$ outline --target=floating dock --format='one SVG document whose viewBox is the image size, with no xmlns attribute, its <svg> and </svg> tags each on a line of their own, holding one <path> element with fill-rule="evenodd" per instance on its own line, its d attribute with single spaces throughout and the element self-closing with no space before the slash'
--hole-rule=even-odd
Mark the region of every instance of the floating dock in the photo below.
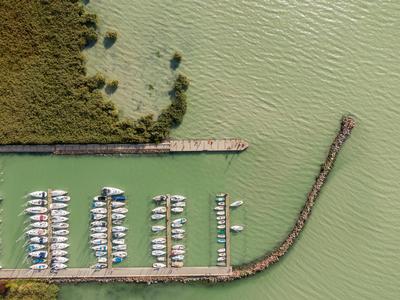
<svg viewBox="0 0 400 300">
<path fill-rule="evenodd" d="M 231 259 L 230 246 L 231 248 L 230 241 L 230 195 L 228 194 L 226 194 L 225 201 L 225 213 L 226 221 L 225 220 L 226 227 L 225 231 L 226 239 L 225 244 L 226 254 L 226 265 L 228 268 L 231 264 Z"/>
<path fill-rule="evenodd" d="M 111 201 L 112 203 L 112 197 L 108 197 L 106 198 L 107 216 L 107 268 L 110 269 L 112 268 L 112 206 Z"/>
<path fill-rule="evenodd" d="M 166 264 L 167 268 L 170 268 L 171 266 L 171 262 L 170 255 L 172 246 L 171 235 L 171 200 L 170 195 L 167 195 L 166 204 Z"/>
<path fill-rule="evenodd" d="M 181 139 L 177 140 L 171 139 L 158 144 L 65 144 L 43 145 L 0 145 L 0 153 L 35 153 L 44 154 L 67 155 L 90 155 L 113 154 L 131 154 L 172 153 L 221 152 L 241 152 L 248 148 L 249 144 L 245 140 L 236 138 L 230 139 Z"/>
<path fill-rule="evenodd" d="M 47 201 L 48 213 L 47 211 L 48 217 L 48 221 L 47 219 L 48 225 L 48 240 L 47 247 L 48 245 L 47 253 L 48 251 L 47 260 L 49 267 L 50 267 L 52 260 L 52 253 L 51 249 L 53 232 L 52 224 L 51 207 L 52 202 L 51 189 L 48 189 L 47 192 Z"/>
</svg>

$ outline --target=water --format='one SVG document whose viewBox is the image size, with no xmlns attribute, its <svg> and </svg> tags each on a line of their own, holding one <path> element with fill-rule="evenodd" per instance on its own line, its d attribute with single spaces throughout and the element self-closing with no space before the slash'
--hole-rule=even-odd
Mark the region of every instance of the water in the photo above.
<svg viewBox="0 0 400 300">
<path fill-rule="evenodd" d="M 396 54 L 400 46 L 398 13 L 400 4 L 392 1 L 369 3 L 358 1 L 305 1 L 288 3 L 283 1 L 178 1 L 113 1 L 99 0 L 88 3 L 88 9 L 99 14 L 101 32 L 114 28 L 120 34 L 115 46 L 105 50 L 101 42 L 87 52 L 89 73 L 102 70 L 110 79 L 118 79 L 121 87 L 111 96 L 124 116 L 135 117 L 143 113 L 156 113 L 169 102 L 167 94 L 174 75 L 169 68 L 169 58 L 177 48 L 185 55 L 181 70 L 191 78 L 188 112 L 182 125 L 172 133 L 176 137 L 244 137 L 252 146 L 241 155 L 187 155 L 116 157 L 63 157 L 3 155 L 0 159 L 0 192 L 4 194 L 1 263 L 4 267 L 24 266 L 22 244 L 13 242 L 22 234 L 23 217 L 16 218 L 25 193 L 38 188 L 56 187 L 68 189 L 73 197 L 71 205 L 71 266 L 86 266 L 94 261 L 87 247 L 87 213 L 90 199 L 103 184 L 115 185 L 125 189 L 129 197 L 129 260 L 126 265 L 148 265 L 151 261 L 146 247 L 150 237 L 147 213 L 151 207 L 147 197 L 166 191 L 182 193 L 190 197 L 188 211 L 188 265 L 201 265 L 214 263 L 211 196 L 218 191 L 228 191 L 237 199 L 245 199 L 245 205 L 233 214 L 234 223 L 244 223 L 247 230 L 232 239 L 234 265 L 248 261 L 275 247 L 290 230 L 336 131 L 341 114 L 352 113 L 359 124 L 341 154 L 309 222 L 296 245 L 284 259 L 268 271 L 251 278 L 223 285 L 183 284 L 160 285 L 92 284 L 62 287 L 60 298 L 111 299 L 249 299 L 395 299 L 399 297 L 400 261 L 397 256 L 400 245 L 400 204 L 398 200 L 400 171 L 398 106 L 400 65 Z"/>
</svg>

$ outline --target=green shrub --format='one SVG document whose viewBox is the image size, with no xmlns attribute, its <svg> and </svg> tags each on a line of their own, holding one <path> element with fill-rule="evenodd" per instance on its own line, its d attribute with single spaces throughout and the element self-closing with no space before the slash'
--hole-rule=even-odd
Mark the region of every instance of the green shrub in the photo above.
<svg viewBox="0 0 400 300">
<path fill-rule="evenodd" d="M 23 300 L 27 299 L 38 300 L 53 300 L 57 299 L 57 295 L 60 289 L 55 285 L 37 281 L 26 281 L 12 280 L 7 283 L 7 287 L 8 291 L 5 299 L 14 300 L 19 300 L 19 299 Z"/>
<path fill-rule="evenodd" d="M 107 31 L 105 35 L 105 38 L 113 41 L 116 41 L 118 37 L 118 33 L 115 31 Z"/>
</svg>

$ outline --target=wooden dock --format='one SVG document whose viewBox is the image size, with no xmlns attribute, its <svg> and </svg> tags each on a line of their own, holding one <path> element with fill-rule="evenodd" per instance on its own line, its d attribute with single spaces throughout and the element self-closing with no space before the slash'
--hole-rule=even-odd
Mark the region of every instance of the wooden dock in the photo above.
<svg viewBox="0 0 400 300">
<path fill-rule="evenodd" d="M 43 145 L 0 145 L 0 153 L 35 153 L 44 154 L 67 155 L 90 155 L 113 154 L 135 154 L 168 153 L 193 152 L 191 153 L 210 152 L 241 152 L 248 148 L 248 143 L 244 140 L 236 138 L 230 139 L 171 139 L 158 144 L 65 144 Z"/>
<path fill-rule="evenodd" d="M 171 202 L 170 195 L 167 195 L 166 204 L 166 264 L 167 268 L 170 268 L 171 266 L 171 262 L 170 255 L 172 246 L 171 235 Z"/>
<path fill-rule="evenodd" d="M 47 192 L 47 201 L 48 213 L 47 211 L 48 218 L 47 223 L 48 221 L 48 229 L 47 238 L 48 236 L 47 251 L 48 253 L 47 260 L 49 267 L 50 267 L 52 259 L 52 250 L 51 252 L 52 238 L 53 234 L 52 233 L 53 231 L 52 226 L 52 222 L 51 209 L 50 209 L 52 202 L 51 189 L 48 189 Z"/>
<path fill-rule="evenodd" d="M 107 268 L 110 269 L 112 268 L 112 206 L 111 201 L 112 203 L 112 197 L 108 197 L 106 198 L 107 216 Z"/>
<path fill-rule="evenodd" d="M 226 230 L 225 229 L 226 241 L 225 245 L 226 253 L 226 266 L 231 266 L 231 257 L 230 246 L 231 248 L 230 241 L 230 195 L 228 194 L 226 194 L 225 200 L 225 204 Z"/>
</svg>

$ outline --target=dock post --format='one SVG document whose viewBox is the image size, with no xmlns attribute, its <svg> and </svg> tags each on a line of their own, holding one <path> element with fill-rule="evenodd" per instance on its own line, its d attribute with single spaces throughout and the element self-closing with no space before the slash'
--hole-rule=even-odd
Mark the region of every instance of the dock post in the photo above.
<svg viewBox="0 0 400 300">
<path fill-rule="evenodd" d="M 112 207 L 111 203 L 112 199 L 109 195 L 106 199 L 107 215 L 107 268 L 110 269 L 112 268 Z"/>
<path fill-rule="evenodd" d="M 170 195 L 167 195 L 166 204 L 166 265 L 169 269 L 171 267 L 170 254 L 172 245 L 171 244 L 171 214 L 170 207 L 171 209 L 170 199 Z"/>
<path fill-rule="evenodd" d="M 225 231 L 225 235 L 226 241 L 225 245 L 226 251 L 226 265 L 228 268 L 231 264 L 231 260 L 230 241 L 230 195 L 228 194 L 226 194 L 225 201 L 225 214 L 226 220 L 225 225 L 226 223 Z"/>
<path fill-rule="evenodd" d="M 47 223 L 48 221 L 48 230 L 47 235 L 48 239 L 47 248 L 48 255 L 47 256 L 47 261 L 50 268 L 52 257 L 51 253 L 51 249 L 52 229 L 52 225 L 51 206 L 52 202 L 51 189 L 48 189 L 47 192 L 47 203 L 48 213 L 47 211 L 48 218 Z"/>
</svg>

